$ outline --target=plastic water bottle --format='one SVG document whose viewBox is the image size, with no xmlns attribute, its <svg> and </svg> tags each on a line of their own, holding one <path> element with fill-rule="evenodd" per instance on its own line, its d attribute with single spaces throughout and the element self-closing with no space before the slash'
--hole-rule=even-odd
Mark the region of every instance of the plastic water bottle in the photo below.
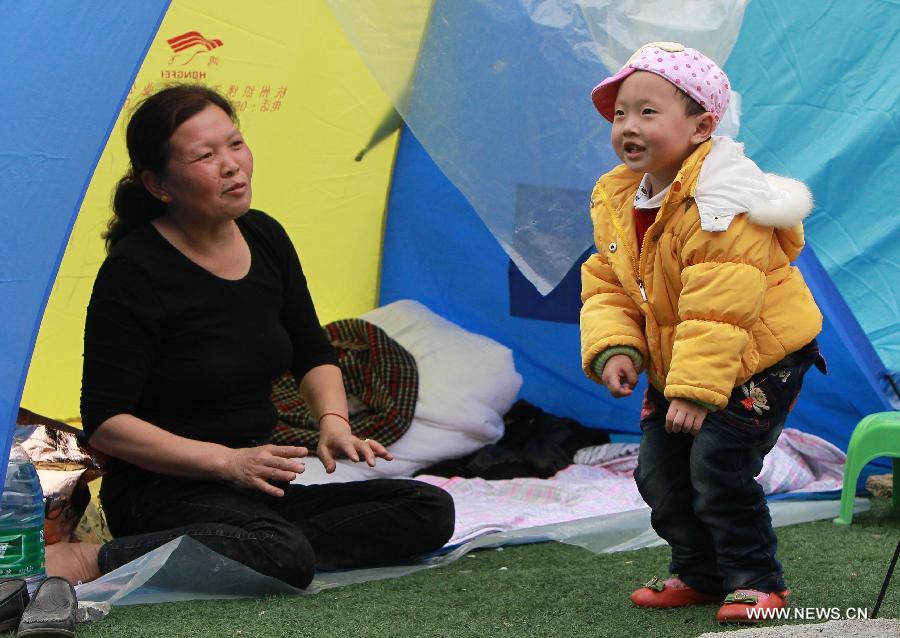
<svg viewBox="0 0 900 638">
<path fill-rule="evenodd" d="M 40 581 L 45 578 L 44 503 L 42 488 L 37 473 L 26 452 L 17 444 L 11 447 L 2 497 L 0 501 L 0 578 L 21 578 L 26 580 L 29 592 L 33 593 Z"/>
</svg>

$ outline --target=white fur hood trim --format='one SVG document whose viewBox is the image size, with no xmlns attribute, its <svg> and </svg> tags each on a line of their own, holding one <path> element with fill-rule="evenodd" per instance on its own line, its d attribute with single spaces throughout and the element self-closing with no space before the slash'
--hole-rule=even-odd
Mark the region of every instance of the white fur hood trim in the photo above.
<svg viewBox="0 0 900 638">
<path fill-rule="evenodd" d="M 722 232 L 727 230 L 734 216 L 746 212 L 753 223 L 760 225 L 779 228 L 789 228 L 797 225 L 809 214 L 813 206 L 812 196 L 805 184 L 796 180 L 771 174 L 764 174 L 758 166 L 744 154 L 743 144 L 726 137 L 713 136 L 712 147 L 701 168 L 694 195 L 698 206 L 703 231 Z"/>
</svg>

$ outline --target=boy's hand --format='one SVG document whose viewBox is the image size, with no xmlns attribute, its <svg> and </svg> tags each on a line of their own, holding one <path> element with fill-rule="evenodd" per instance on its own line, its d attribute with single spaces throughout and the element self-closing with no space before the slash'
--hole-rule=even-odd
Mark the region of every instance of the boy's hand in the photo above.
<svg viewBox="0 0 900 638">
<path fill-rule="evenodd" d="M 611 356 L 604 366 L 601 379 L 606 387 L 613 397 L 618 398 L 626 397 L 632 394 L 633 389 L 636 385 L 638 380 L 638 376 L 632 360 L 628 355 L 619 355 Z"/>
<path fill-rule="evenodd" d="M 684 433 L 694 435 L 698 433 L 708 412 L 706 408 L 687 400 L 677 398 L 670 401 L 670 406 L 665 419 L 665 428 L 667 432 L 674 433 Z"/>
</svg>

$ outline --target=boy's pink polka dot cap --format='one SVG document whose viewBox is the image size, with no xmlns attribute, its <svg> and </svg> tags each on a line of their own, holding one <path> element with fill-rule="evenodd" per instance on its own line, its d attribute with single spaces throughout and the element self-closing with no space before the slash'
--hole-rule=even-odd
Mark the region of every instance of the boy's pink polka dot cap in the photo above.
<svg viewBox="0 0 900 638">
<path fill-rule="evenodd" d="M 673 42 L 655 42 L 644 45 L 633 55 L 619 72 L 603 81 L 592 90 L 592 99 L 596 108 L 605 119 L 613 121 L 617 94 L 622 81 L 636 71 L 647 71 L 663 77 L 694 99 L 707 111 L 713 114 L 717 125 L 728 107 L 730 99 L 730 83 L 725 73 L 710 59 L 698 51 Z"/>
</svg>

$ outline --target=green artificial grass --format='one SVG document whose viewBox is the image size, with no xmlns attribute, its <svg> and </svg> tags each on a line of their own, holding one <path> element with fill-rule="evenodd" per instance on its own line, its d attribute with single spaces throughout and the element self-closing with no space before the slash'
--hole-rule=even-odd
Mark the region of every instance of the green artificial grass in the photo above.
<svg viewBox="0 0 900 638">
<path fill-rule="evenodd" d="M 475 552 L 447 566 L 396 579 L 337 588 L 308 597 L 277 597 L 250 600 L 194 602 L 116 607 L 103 622 L 78 626 L 78 638 L 255 637 L 452 637 L 456 638 L 498 636 L 531 637 L 695 637 L 704 632 L 727 630 L 714 621 L 715 604 L 672 610 L 646 610 L 633 607 L 627 595 L 654 574 L 665 575 L 669 549 L 664 547 L 601 555 L 556 542 Z M 900 533 L 900 510 L 891 510 L 889 499 L 872 499 L 872 511 L 855 516 L 852 526 L 840 527 L 827 520 L 778 529 L 781 558 L 792 594 L 791 604 L 800 607 L 873 607 Z M 879 618 L 900 618 L 900 568 L 880 609 Z"/>
</svg>

